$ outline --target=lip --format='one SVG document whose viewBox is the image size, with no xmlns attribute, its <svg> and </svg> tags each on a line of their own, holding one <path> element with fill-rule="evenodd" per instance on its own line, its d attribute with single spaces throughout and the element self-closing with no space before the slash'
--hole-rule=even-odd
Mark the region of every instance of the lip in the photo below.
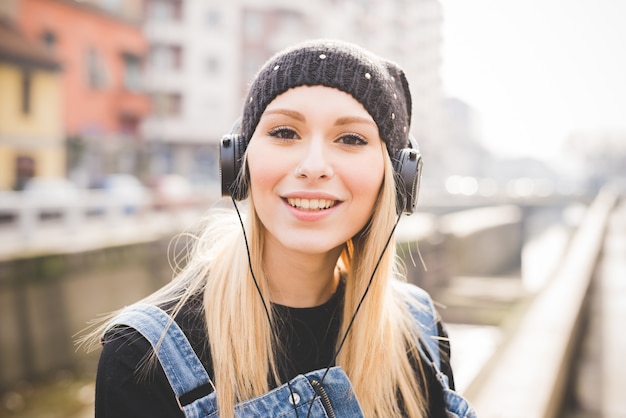
<svg viewBox="0 0 626 418">
<path fill-rule="evenodd" d="M 344 202 L 336 196 L 327 193 L 311 192 L 292 192 L 281 196 L 281 198 L 288 211 L 296 218 L 302 221 L 311 222 L 320 220 L 330 215 L 335 212 L 337 208 Z M 332 200 L 336 202 L 335 205 L 329 208 L 321 210 L 308 210 L 294 207 L 289 204 L 288 199 L 308 199 L 310 200 L 315 199 Z"/>
<path fill-rule="evenodd" d="M 284 199 L 292 198 L 311 199 L 320 199 L 333 200 L 341 202 L 343 200 L 338 197 L 334 195 L 327 193 L 323 192 L 303 191 L 298 192 L 291 192 L 280 195 Z"/>
</svg>

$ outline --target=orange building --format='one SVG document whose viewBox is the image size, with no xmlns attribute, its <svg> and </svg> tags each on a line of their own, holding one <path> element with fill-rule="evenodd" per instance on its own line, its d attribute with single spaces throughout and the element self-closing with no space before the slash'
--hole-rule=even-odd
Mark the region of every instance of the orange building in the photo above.
<svg viewBox="0 0 626 418">
<path fill-rule="evenodd" d="M 79 177 L 92 179 L 100 175 L 115 171 L 137 171 L 134 163 L 128 163 L 128 154 L 136 154 L 138 148 L 139 128 L 142 119 L 149 112 L 150 104 L 148 96 L 142 92 L 141 81 L 142 62 L 148 50 L 148 45 L 138 24 L 125 20 L 91 4 L 69 0 L 18 0 L 17 23 L 28 38 L 42 44 L 51 51 L 62 67 L 63 111 L 63 124 L 69 143 L 70 169 L 83 171 Z M 120 166 L 122 160 L 127 162 L 125 167 Z"/>
<path fill-rule="evenodd" d="M 64 176 L 66 168 L 64 135 L 61 120 L 61 83 L 58 63 L 43 47 L 27 39 L 23 35 L 10 19 L 0 13 L 0 190 L 21 189 L 26 181 L 34 176 Z"/>
</svg>

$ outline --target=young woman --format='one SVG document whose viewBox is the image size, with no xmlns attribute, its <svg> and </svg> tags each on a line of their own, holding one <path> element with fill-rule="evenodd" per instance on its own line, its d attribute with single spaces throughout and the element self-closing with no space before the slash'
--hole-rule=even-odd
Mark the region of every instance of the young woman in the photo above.
<svg viewBox="0 0 626 418">
<path fill-rule="evenodd" d="M 411 98 L 404 72 L 394 64 L 346 42 L 320 40 L 296 45 L 270 58 L 254 79 L 245 102 L 240 127 L 221 142 L 224 193 L 231 196 L 236 209 L 211 212 L 184 268 L 170 284 L 120 313 L 95 331 L 103 343 L 96 384 L 96 417 L 274 417 L 418 417 L 475 416 L 470 406 L 454 392 L 447 335 L 427 293 L 407 282 L 399 270 L 394 245 L 394 230 L 401 213 L 414 210 L 421 158 L 410 138 Z"/>
</svg>

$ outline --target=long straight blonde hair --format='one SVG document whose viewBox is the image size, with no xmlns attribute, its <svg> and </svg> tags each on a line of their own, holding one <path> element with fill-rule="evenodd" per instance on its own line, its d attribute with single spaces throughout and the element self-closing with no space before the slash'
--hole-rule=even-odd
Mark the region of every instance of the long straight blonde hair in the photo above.
<svg viewBox="0 0 626 418">
<path fill-rule="evenodd" d="M 214 370 L 214 381 L 220 417 L 233 418 L 236 403 L 261 395 L 269 390 L 268 376 L 280 383 L 277 367 L 277 348 L 272 336 L 273 313 L 269 306 L 269 286 L 263 267 L 263 227 L 255 211 L 253 199 L 249 198 L 249 207 L 241 224 L 232 211 L 214 210 L 189 253 L 187 263 L 172 282 L 141 301 L 154 304 L 174 303 L 173 316 L 192 295 L 204 292 L 204 310 Z M 390 160 L 384 148 L 385 162 L 384 180 L 370 222 L 360 233 L 347 242 L 338 262 L 346 277 L 341 329 L 338 340 L 343 336 L 371 279 L 371 285 L 337 358 L 337 365 L 343 368 L 351 382 L 365 416 L 384 418 L 404 415 L 412 418 L 424 418 L 427 394 L 420 382 L 424 375 L 417 347 L 418 329 L 407 309 L 403 294 L 394 290 L 393 281 L 402 280 L 393 237 L 385 251 L 385 245 L 396 221 L 396 199 L 394 171 Z M 101 336 L 106 323 L 91 333 L 92 341 Z M 242 223 L 247 240 L 242 236 Z"/>
<path fill-rule="evenodd" d="M 410 417 L 424 417 L 426 396 L 417 376 L 423 376 L 416 343 L 418 333 L 401 295 L 394 291 L 393 280 L 400 280 L 393 236 L 386 250 L 385 246 L 396 220 L 396 199 L 394 173 L 391 162 L 384 149 L 385 161 L 384 181 L 371 220 L 364 230 L 347 242 L 338 263 L 346 273 L 345 297 L 339 341 L 344 334 L 372 277 L 371 286 L 337 359 L 337 365 L 342 366 L 351 381 L 366 417 L 390 417 L 405 414 Z M 268 390 L 268 376 L 279 382 L 276 353 L 280 352 L 273 341 L 271 325 L 266 316 L 272 317 L 272 311 L 262 304 L 269 299 L 268 281 L 263 268 L 263 227 L 254 209 L 254 199 L 250 198 L 248 215 L 244 223 L 250 254 L 251 273 L 248 264 L 247 254 L 241 230 L 230 240 L 221 242 L 220 251 L 215 253 L 205 289 L 204 305 L 214 369 L 214 378 L 221 417 L 233 417 L 235 403 L 260 395 Z M 414 367 L 411 358 L 419 364 L 418 371 Z M 400 410 L 400 399 L 404 410 Z"/>
</svg>

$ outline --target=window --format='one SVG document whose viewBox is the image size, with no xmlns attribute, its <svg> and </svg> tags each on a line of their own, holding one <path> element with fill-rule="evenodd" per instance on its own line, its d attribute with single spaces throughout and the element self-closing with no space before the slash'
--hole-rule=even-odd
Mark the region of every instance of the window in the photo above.
<svg viewBox="0 0 626 418">
<path fill-rule="evenodd" d="M 162 117 L 168 117 L 179 116 L 181 113 L 181 105 L 182 99 L 181 94 L 177 93 L 155 93 L 152 97 L 153 111 L 155 116 Z"/>
<path fill-rule="evenodd" d="M 17 190 L 22 190 L 25 184 L 28 180 L 34 176 L 35 172 L 35 161 L 33 157 L 25 155 L 17 155 L 15 161 L 15 183 L 14 188 Z"/>
<path fill-rule="evenodd" d="M 206 21 L 207 25 L 211 28 L 216 28 L 220 26 L 221 16 L 218 10 L 214 9 L 209 9 L 207 12 L 206 17 Z"/>
<path fill-rule="evenodd" d="M 141 71 L 141 62 L 139 57 L 135 55 L 126 53 L 123 55 L 124 63 L 124 87 L 128 90 L 133 91 L 137 91 L 140 89 Z"/>
<path fill-rule="evenodd" d="M 122 0 L 100 0 L 98 4 L 101 7 L 111 12 L 116 12 L 118 13 L 123 12 L 123 5 Z"/>
<path fill-rule="evenodd" d="M 146 16 L 148 20 L 163 21 L 180 21 L 182 14 L 182 0 L 146 0 Z"/>
<path fill-rule="evenodd" d="M 264 13 L 250 10 L 246 10 L 244 17 L 244 38 L 247 40 L 256 40 L 261 39 L 264 33 L 265 18 Z"/>
<path fill-rule="evenodd" d="M 49 51 L 54 51 L 57 41 L 56 35 L 52 32 L 48 30 L 44 31 L 41 37 L 41 40 L 45 48 Z"/>
<path fill-rule="evenodd" d="M 207 69 L 209 74 L 212 75 L 216 75 L 219 71 L 219 59 L 214 56 L 209 56 L 207 60 Z"/>
<path fill-rule="evenodd" d="M 152 68 L 160 70 L 179 70 L 182 66 L 182 47 L 175 45 L 154 45 L 150 51 L 150 63 Z"/>
<path fill-rule="evenodd" d="M 106 85 L 106 74 L 104 63 L 100 55 L 96 49 L 90 48 L 87 52 L 86 62 L 87 72 L 87 82 L 89 87 L 94 88 L 100 88 Z"/>
<path fill-rule="evenodd" d="M 125 114 L 121 114 L 119 118 L 120 134 L 132 137 L 137 137 L 139 133 L 139 118 L 134 115 Z"/>
<path fill-rule="evenodd" d="M 298 13 L 290 11 L 285 11 L 276 14 L 277 21 L 274 24 L 274 30 L 287 35 L 293 35 L 298 36 L 301 32 L 304 25 L 304 19 L 302 15 Z"/>
<path fill-rule="evenodd" d="M 31 106 L 32 84 L 32 77 L 30 71 L 22 71 L 21 98 L 21 110 L 24 115 L 28 115 L 31 111 Z"/>
</svg>

